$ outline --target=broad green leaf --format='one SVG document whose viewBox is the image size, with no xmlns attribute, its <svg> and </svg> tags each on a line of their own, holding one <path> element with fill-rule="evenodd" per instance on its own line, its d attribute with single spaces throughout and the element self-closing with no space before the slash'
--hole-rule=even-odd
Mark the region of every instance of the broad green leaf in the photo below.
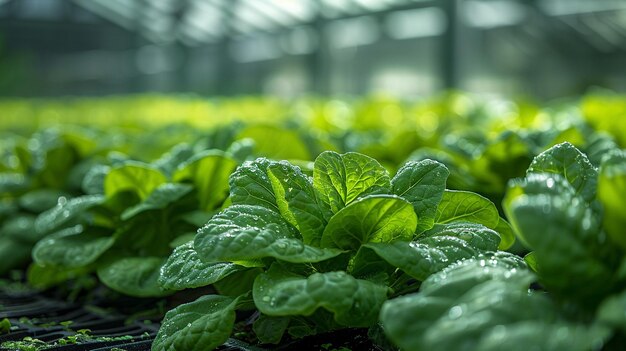
<svg viewBox="0 0 626 351">
<path fill-rule="evenodd" d="M 609 335 L 607 328 L 588 327 L 559 320 L 556 308 L 548 298 L 541 293 L 528 292 L 528 276 L 502 267 L 490 266 L 489 270 L 494 272 L 484 280 L 473 282 L 464 289 L 456 290 L 454 286 L 447 286 L 445 281 L 435 283 L 444 286 L 436 291 L 423 291 L 418 294 L 409 295 L 385 302 L 381 312 L 381 320 L 386 333 L 400 348 L 407 350 L 500 350 L 507 349 L 520 350 L 537 349 L 553 351 L 566 350 L 590 350 L 602 345 Z M 445 273 L 460 276 L 452 268 Z"/>
<path fill-rule="evenodd" d="M 315 273 L 307 277 L 296 275 L 285 270 L 277 265 L 273 265 L 267 272 L 258 276 L 254 283 L 253 296 L 255 304 L 262 313 L 271 316 L 312 315 L 318 308 L 323 308 L 333 313 L 335 317 L 335 321 L 341 325 L 359 327 L 372 326 L 378 319 L 378 312 L 382 304 L 387 298 L 387 287 L 364 280 L 356 279 L 344 272 Z"/>
<path fill-rule="evenodd" d="M 209 211 L 219 207 L 228 196 L 229 186 L 229 176 L 234 171 L 237 166 L 237 162 L 227 156 L 222 152 L 215 150 L 209 150 L 203 153 L 198 154 L 179 166 L 173 174 L 172 178 L 174 182 L 191 181 L 196 187 L 200 203 L 201 210 Z"/>
<path fill-rule="evenodd" d="M 227 262 L 207 263 L 201 261 L 193 247 L 193 242 L 189 242 L 176 248 L 160 270 L 159 284 L 162 288 L 170 290 L 180 290 L 188 288 L 194 288 L 212 284 L 231 274 L 246 268 L 235 264 Z"/>
<path fill-rule="evenodd" d="M 436 161 L 427 159 L 418 162 L 414 161 L 407 162 L 397 173 L 391 181 L 393 193 L 404 198 L 410 202 L 413 206 L 418 218 L 417 232 L 421 232 L 425 230 L 429 229 L 433 226 L 437 208 L 442 198 L 446 185 L 447 178 L 450 172 L 445 165 Z"/>
<path fill-rule="evenodd" d="M 213 217 L 203 228 L 199 229 L 194 245 L 199 254 L 201 260 L 208 262 L 218 262 L 238 260 L 252 260 L 267 257 L 274 257 L 285 261 L 297 263 L 302 262 L 318 262 L 339 255 L 342 251 L 334 249 L 321 249 L 304 244 L 295 228 L 285 221 L 278 212 L 273 211 L 264 207 L 244 205 L 233 205 Z"/>
<path fill-rule="evenodd" d="M 313 185 L 309 177 L 303 174 L 299 167 L 293 166 L 286 162 L 279 162 L 269 166 L 267 173 L 271 182 L 274 194 L 276 194 L 276 200 L 280 213 L 286 220 L 300 231 L 305 244 L 319 245 L 326 222 L 321 206 L 318 204 Z"/>
<path fill-rule="evenodd" d="M 237 168 L 229 178 L 230 192 L 231 199 L 233 204 L 248 205 L 256 205 L 265 207 L 279 212 L 275 196 L 272 189 L 272 185 L 267 174 L 267 169 L 273 162 L 263 158 L 259 158 L 254 161 L 247 161 Z"/>
<path fill-rule="evenodd" d="M 113 168 L 107 175 L 104 181 L 104 193 L 108 199 L 119 192 L 126 191 L 131 191 L 137 194 L 141 200 L 145 200 L 155 188 L 167 181 L 166 177 L 158 170 L 145 165 L 132 163 L 127 163 L 123 165 Z"/>
<path fill-rule="evenodd" d="M 568 141 L 554 146 L 535 157 L 528 169 L 527 173 L 554 173 L 563 176 L 570 183 L 577 193 L 581 195 L 587 202 L 591 202 L 595 198 L 596 192 L 598 173 L 587 157 Z"/>
<path fill-rule="evenodd" d="M 626 226 L 626 154 L 622 151 L 614 151 L 607 156 L 601 164 L 598 182 L 597 195 L 604 208 L 603 226 L 613 241 L 620 245 L 623 250 L 626 250 L 626 233 L 623 231 Z"/>
<path fill-rule="evenodd" d="M 313 184 L 320 197 L 330 210 L 335 213 L 358 198 L 370 194 L 389 192 L 391 187 L 390 178 L 386 169 L 375 160 L 365 155 L 352 152 L 341 154 L 330 151 L 325 151 L 318 156 L 315 161 L 313 177 Z"/>
<path fill-rule="evenodd" d="M 600 225 L 594 213 L 583 199 L 564 188 L 560 188 L 551 193 L 524 194 L 513 196 L 508 196 L 504 203 L 504 209 L 517 233 L 525 244 L 534 254 L 541 282 L 552 292 L 568 298 L 577 298 L 590 302 L 595 301 L 595 297 L 611 289 L 612 271 L 609 265 L 615 253 L 610 253 L 613 248 L 600 241 Z M 546 178 L 546 185 L 556 186 L 561 183 L 551 182 L 551 178 Z M 563 186 L 570 187 L 569 183 Z M 519 192 L 525 189 L 520 187 Z"/>
<path fill-rule="evenodd" d="M 47 233 L 58 229 L 64 224 L 70 222 L 70 221 L 86 214 L 86 210 L 105 202 L 105 198 L 100 195 L 84 195 L 67 200 L 63 197 L 59 199 L 56 206 L 40 214 L 35 223 L 36 230 L 40 233 Z"/>
<path fill-rule="evenodd" d="M 480 225 L 475 225 L 456 223 L 455 224 L 433 229 L 429 236 L 412 242 L 398 241 L 390 244 L 372 243 L 363 246 L 371 249 L 379 256 L 393 266 L 398 268 L 414 278 L 422 281 L 432 274 L 440 271 L 444 268 L 454 263 L 465 259 L 479 256 L 480 252 L 495 251 L 499 242 L 499 237 L 494 231 Z"/>
<path fill-rule="evenodd" d="M 145 211 L 165 209 L 170 205 L 174 203 L 193 190 L 192 186 L 186 184 L 164 183 L 159 186 L 142 202 L 134 206 L 127 208 L 121 215 L 121 220 L 127 220 Z"/>
<path fill-rule="evenodd" d="M 38 242 L 33 249 L 33 260 L 39 264 L 46 265 L 55 265 L 69 267 L 79 267 L 87 265 L 95 261 L 114 244 L 114 239 L 112 234 L 109 230 L 93 227 L 84 228 L 81 224 L 60 231 L 47 236 Z"/>
<path fill-rule="evenodd" d="M 357 250 L 363 243 L 374 242 L 388 243 L 398 240 L 410 240 L 413 236 L 418 220 L 411 204 L 402 198 L 392 195 L 371 195 L 353 202 L 340 210 L 331 218 L 322 235 L 321 246 L 328 248 L 337 248 L 345 250 Z"/>
<path fill-rule="evenodd" d="M 51 189 L 44 188 L 31 191 L 21 196 L 18 200 L 19 206 L 29 211 L 35 213 L 40 213 L 45 211 L 53 207 L 58 204 L 58 200 L 61 196 L 65 196 L 68 194 L 62 191 Z"/>
<path fill-rule="evenodd" d="M 539 294 L 529 294 L 527 289 L 532 279 L 531 273 L 508 263 L 506 259 L 500 260 L 493 257 L 471 259 L 463 261 L 431 276 L 423 282 L 420 293 L 400 297 L 386 302 L 383 306 L 380 317 L 385 332 L 400 348 L 408 350 L 474 350 L 484 336 L 500 325 L 506 325 L 525 320 L 542 320 L 554 317 L 549 300 Z"/>
<path fill-rule="evenodd" d="M 471 222 L 484 225 L 489 228 L 496 228 L 500 218 L 496 207 L 491 201 L 484 197 L 474 192 L 446 190 L 438 207 L 435 218 L 435 223 L 443 224 L 460 221 Z"/>
<path fill-rule="evenodd" d="M 279 344 L 285 331 L 286 331 L 290 321 L 290 317 L 272 317 L 261 314 L 257 320 L 253 324 L 253 331 L 261 343 L 266 344 Z"/>
<path fill-rule="evenodd" d="M 500 235 L 495 231 L 481 224 L 466 222 L 456 222 L 442 225 L 437 225 L 429 231 L 423 233 L 419 238 L 424 238 L 445 237 L 445 236 L 458 238 L 464 240 L 473 248 L 483 251 L 496 251 L 501 241 Z"/>
<path fill-rule="evenodd" d="M 236 317 L 235 312 L 237 300 L 229 297 L 214 295 L 208 295 L 186 304 L 181 305 L 167 313 L 152 346 L 152 351 L 179 351 L 183 350 L 206 351 L 214 350 L 225 342 L 232 332 Z"/>
<path fill-rule="evenodd" d="M 112 289 L 127 295 L 138 297 L 158 297 L 170 294 L 170 292 L 160 288 L 157 281 L 159 276 L 160 269 L 166 258 L 158 257 L 123 257 L 106 263 L 99 266 L 97 270 L 98 277 L 104 284 Z"/>
<path fill-rule="evenodd" d="M 252 290 L 253 283 L 257 276 L 263 272 L 263 269 L 257 267 L 253 268 L 243 269 L 227 276 L 213 284 L 213 288 L 221 295 L 226 296 L 232 296 L 234 297 L 249 294 Z M 260 266 L 264 268 L 264 265 Z"/>
</svg>

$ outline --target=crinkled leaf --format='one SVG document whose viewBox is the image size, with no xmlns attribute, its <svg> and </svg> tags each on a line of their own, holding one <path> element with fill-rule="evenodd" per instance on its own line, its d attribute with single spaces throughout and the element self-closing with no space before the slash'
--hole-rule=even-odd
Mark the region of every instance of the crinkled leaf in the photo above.
<svg viewBox="0 0 626 351">
<path fill-rule="evenodd" d="M 460 221 L 471 222 L 484 225 L 489 228 L 496 228 L 500 218 L 496 207 L 490 200 L 476 193 L 465 191 L 460 191 L 446 190 L 438 207 L 435 219 L 435 223 L 443 224 Z"/>
<path fill-rule="evenodd" d="M 361 244 L 371 242 L 392 242 L 398 240 L 410 240 L 414 234 L 418 219 L 411 204 L 398 196 L 390 195 L 371 195 L 353 202 L 340 210 L 331 218 L 323 233 L 321 243 L 322 247 L 358 250 Z"/>
<path fill-rule="evenodd" d="M 206 263 L 200 260 L 197 253 L 193 247 L 193 242 L 189 242 L 176 248 L 162 267 L 160 272 L 159 283 L 164 289 L 179 290 L 204 286 L 212 284 L 231 274 L 246 268 L 235 264 L 227 262 Z"/>
<path fill-rule="evenodd" d="M 157 282 L 158 280 L 160 269 L 166 258 L 158 257 L 123 257 L 106 263 L 99 266 L 97 272 L 98 278 L 106 285 L 112 289 L 131 296 L 140 297 L 156 297 L 168 295 L 171 292 L 161 289 Z"/>
<path fill-rule="evenodd" d="M 196 187 L 201 209 L 208 211 L 218 208 L 228 196 L 229 184 L 229 176 L 237 166 L 237 162 L 224 154 L 223 152 L 215 150 L 209 150 L 203 153 L 198 154 L 179 166 L 173 174 L 172 178 L 174 182 L 191 181 Z"/>
<path fill-rule="evenodd" d="M 88 265 L 96 260 L 113 245 L 114 241 L 111 231 L 95 227 L 85 227 L 78 225 L 60 231 L 47 236 L 38 242 L 33 249 L 33 258 L 35 262 L 44 265 L 54 265 L 70 267 L 78 267 Z"/>
<path fill-rule="evenodd" d="M 445 236 L 458 238 L 464 240 L 473 248 L 483 251 L 496 251 L 501 241 L 500 236 L 497 232 L 481 224 L 466 222 L 456 222 L 442 225 L 437 225 L 429 231 L 423 233 L 420 237 L 421 238 L 446 237 Z"/>
<path fill-rule="evenodd" d="M 106 175 L 104 182 L 104 193 L 107 197 L 111 197 L 119 192 L 126 191 L 131 191 L 137 194 L 144 201 L 155 188 L 167 181 L 166 177 L 158 170 L 142 164 L 136 163 L 127 163 L 114 168 Z"/>
<path fill-rule="evenodd" d="M 274 317 L 261 314 L 257 320 L 256 319 L 253 325 L 253 331 L 261 343 L 268 344 L 279 344 L 283 335 L 287 329 L 290 321 L 290 317 Z"/>
<path fill-rule="evenodd" d="M 318 308 L 323 308 L 334 313 L 336 323 L 347 326 L 364 327 L 377 323 L 379 308 L 387 298 L 387 287 L 364 280 L 356 279 L 344 272 L 315 273 L 307 277 L 297 275 L 288 272 L 277 265 L 273 265 L 268 272 L 259 275 L 254 283 L 253 294 L 255 304 L 262 313 L 271 316 L 312 315 Z"/>
<path fill-rule="evenodd" d="M 430 236 L 411 242 L 399 241 L 389 244 L 371 243 L 364 246 L 375 251 L 377 255 L 392 265 L 400 269 L 409 275 L 419 280 L 424 280 L 429 276 L 458 261 L 477 256 L 482 252 L 496 250 L 499 240 L 498 235 L 493 231 L 483 226 L 466 224 L 462 225 L 446 225 L 444 229 L 439 229 Z"/>
<path fill-rule="evenodd" d="M 291 224 L 299 230 L 303 238 L 305 244 L 319 245 L 326 222 L 322 209 L 318 204 L 313 185 L 309 177 L 303 174 L 299 167 L 293 166 L 285 161 L 269 165 L 267 173 L 271 182 L 274 194 L 276 194 L 276 201 L 281 215 Z"/>
<path fill-rule="evenodd" d="M 230 177 L 229 182 L 231 199 L 233 204 L 256 205 L 265 207 L 279 212 L 271 182 L 267 174 L 267 170 L 270 165 L 275 163 L 264 158 L 259 158 L 253 161 L 247 161 L 237 168 Z"/>
<path fill-rule="evenodd" d="M 165 209 L 170 205 L 174 203 L 193 190 L 193 186 L 185 184 L 165 183 L 159 186 L 142 202 L 134 206 L 128 208 L 122 213 L 121 218 L 123 220 L 127 220 L 145 211 Z"/>
<path fill-rule="evenodd" d="M 285 221 L 278 212 L 273 211 L 264 207 L 244 205 L 233 205 L 215 216 L 202 228 L 198 231 L 194 246 L 199 254 L 201 259 L 207 262 L 217 262 L 239 260 L 252 260 L 267 257 L 273 257 L 290 262 L 318 262 L 339 255 L 342 251 L 334 249 L 321 249 L 304 244 L 295 228 Z"/>
<path fill-rule="evenodd" d="M 235 321 L 235 311 L 237 300 L 226 296 L 208 295 L 186 304 L 181 305 L 167 313 L 152 346 L 152 351 L 178 351 L 183 350 L 206 351 L 213 350 L 224 343 L 232 332 Z"/>
<path fill-rule="evenodd" d="M 105 203 L 105 198 L 101 195 L 84 195 L 67 200 L 64 198 L 60 198 L 56 206 L 40 214 L 35 223 L 36 230 L 40 233 L 47 233 L 58 229 L 64 224 L 80 216 L 85 214 L 85 211 L 93 207 Z"/>
<path fill-rule="evenodd" d="M 427 159 L 420 161 L 411 161 L 406 163 L 397 173 L 391 181 L 393 193 L 406 199 L 412 204 L 419 220 L 417 226 L 417 233 L 429 229 L 433 226 L 437 208 L 442 198 L 446 185 L 447 178 L 450 172 L 444 164 L 428 159 Z"/>
<path fill-rule="evenodd" d="M 570 183 L 577 193 L 581 195 L 587 202 L 591 202 L 595 197 L 598 173 L 587 157 L 568 141 L 554 146 L 535 157 L 529 167 L 527 173 L 554 173 L 563 176 Z"/>
<path fill-rule="evenodd" d="M 389 173 L 377 161 L 365 155 L 352 152 L 341 154 L 331 151 L 325 151 L 318 156 L 315 161 L 313 177 L 313 184 L 323 202 L 327 205 L 331 212 L 335 213 L 358 198 L 366 195 L 384 192 L 388 193 L 391 187 Z"/>
</svg>

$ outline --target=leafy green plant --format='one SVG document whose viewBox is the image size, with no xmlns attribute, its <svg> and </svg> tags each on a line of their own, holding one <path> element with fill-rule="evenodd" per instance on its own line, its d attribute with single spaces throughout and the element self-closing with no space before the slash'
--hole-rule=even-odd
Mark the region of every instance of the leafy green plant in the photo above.
<svg viewBox="0 0 626 351">
<path fill-rule="evenodd" d="M 157 283 L 160 268 L 175 246 L 192 235 L 199 224 L 206 222 L 228 197 L 228 177 L 238 163 L 226 153 L 218 150 L 211 150 L 194 153 L 189 147 L 179 146 L 152 164 L 148 164 L 130 160 L 120 160 L 110 167 L 95 168 L 85 179 L 83 186 L 88 194 L 70 199 L 41 214 L 35 222 L 35 229 L 44 237 L 33 248 L 34 265 L 29 269 L 29 281 L 35 285 L 44 287 L 62 282 L 72 277 L 95 271 L 102 282 L 113 289 L 126 294 L 140 297 L 165 295 L 170 293 L 160 288 Z"/>
<path fill-rule="evenodd" d="M 623 203 L 626 193 L 621 185 L 626 176 L 626 159 L 622 150 L 614 149 L 605 155 L 598 170 L 585 155 L 570 143 L 561 143 L 536 156 L 529 167 L 525 179 L 511 180 L 504 203 L 504 208 L 520 240 L 526 248 L 532 251 L 525 259 L 527 264 L 517 257 L 500 253 L 480 258 L 472 258 L 448 267 L 426 279 L 417 294 L 408 295 L 386 302 L 382 307 L 381 320 L 388 335 L 401 349 L 412 350 L 444 349 L 449 350 L 497 350 L 501 349 L 524 350 L 531 348 L 546 350 L 573 350 L 622 349 L 624 339 L 625 305 L 624 248 L 620 242 L 623 238 L 622 219 L 617 213 L 624 213 Z"/>
<path fill-rule="evenodd" d="M 284 161 L 276 162 L 261 158 L 239 166 L 229 179 L 231 205 L 210 219 L 199 231 L 193 240 L 176 248 L 162 269 L 159 281 L 164 288 L 178 290 L 212 284 L 221 295 L 208 295 L 167 312 L 152 350 L 175 350 L 180 349 L 211 350 L 225 342 L 233 331 L 237 310 L 256 310 L 253 330 L 260 343 L 278 343 L 288 335 L 292 338 L 349 327 L 376 327 L 381 306 L 388 298 L 418 290 L 422 281 L 432 274 L 455 262 L 511 246 L 513 238 L 512 231 L 500 217 L 493 203 L 476 193 L 445 190 L 448 169 L 440 163 L 429 160 L 406 163 L 393 178 L 376 160 L 357 153 L 338 154 L 327 150 L 315 159 L 312 177 L 305 174 L 296 166 Z"/>
</svg>

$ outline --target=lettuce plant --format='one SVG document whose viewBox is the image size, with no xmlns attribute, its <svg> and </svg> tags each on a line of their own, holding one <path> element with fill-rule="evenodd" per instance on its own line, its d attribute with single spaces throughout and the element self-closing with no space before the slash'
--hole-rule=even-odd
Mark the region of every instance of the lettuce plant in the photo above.
<svg viewBox="0 0 626 351">
<path fill-rule="evenodd" d="M 95 272 L 103 283 L 113 289 L 128 295 L 142 297 L 168 295 L 169 291 L 161 289 L 157 283 L 160 269 L 174 247 L 192 237 L 196 228 L 203 223 L 222 206 L 228 195 L 228 177 L 237 165 L 236 161 L 223 151 L 211 150 L 194 153 L 186 146 L 176 148 L 153 164 L 148 164 L 126 160 L 118 160 L 111 166 L 102 166 L 93 169 L 85 178 L 83 185 L 87 195 L 72 198 L 39 215 L 35 222 L 35 229 L 43 238 L 35 246 L 32 252 L 34 263 L 29 270 L 29 279 L 34 285 L 44 287 L 62 282 L 74 276 Z"/>
<path fill-rule="evenodd" d="M 211 285 L 221 294 L 205 296 L 167 312 L 152 350 L 211 350 L 225 342 L 233 331 L 237 310 L 254 310 L 252 330 L 259 343 L 278 343 L 288 335 L 292 338 L 348 327 L 377 327 L 381 305 L 389 298 L 418 290 L 422 282 L 431 275 L 460 260 L 480 256 L 512 245 L 513 231 L 499 216 L 494 204 L 481 196 L 470 192 L 445 190 L 448 169 L 438 162 L 427 160 L 406 163 L 393 178 L 376 160 L 357 153 L 340 154 L 326 150 L 315 159 L 312 177 L 286 161 L 274 162 L 263 158 L 243 163 L 229 179 L 231 205 L 213 217 L 200 229 L 193 240 L 176 248 L 162 269 L 159 280 L 163 288 L 179 290 Z"/>
<path fill-rule="evenodd" d="M 504 201 L 504 208 L 522 244 L 532 252 L 524 258 L 528 265 L 517 257 L 502 253 L 469 259 L 448 267 L 426 279 L 418 292 L 388 301 L 382 306 L 381 321 L 390 339 L 404 350 L 444 349 L 449 350 L 525 350 L 530 349 L 553 350 L 623 350 L 626 329 L 625 250 L 623 234 L 626 192 L 626 155 L 616 147 L 604 154 L 598 169 L 582 152 L 569 143 L 558 144 L 535 157 L 529 167 L 525 178 L 511 181 Z"/>
</svg>

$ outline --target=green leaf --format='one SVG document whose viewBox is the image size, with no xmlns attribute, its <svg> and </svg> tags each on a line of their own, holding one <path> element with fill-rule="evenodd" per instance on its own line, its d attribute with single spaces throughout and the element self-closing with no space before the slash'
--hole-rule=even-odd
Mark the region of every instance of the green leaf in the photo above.
<svg viewBox="0 0 626 351">
<path fill-rule="evenodd" d="M 28 267 L 27 274 L 27 280 L 30 285 L 37 289 L 47 289 L 51 287 L 65 283 L 71 280 L 74 280 L 87 275 L 93 270 L 93 266 L 85 266 L 72 268 L 49 265 L 42 265 L 34 262 Z"/>
<path fill-rule="evenodd" d="M 331 218 L 322 235 L 321 246 L 328 248 L 339 248 L 345 250 L 351 249 L 356 251 L 363 243 L 374 242 L 392 242 L 398 240 L 410 240 L 414 233 L 418 220 L 411 204 L 402 198 L 392 195 L 371 195 L 353 202 L 340 210 Z"/>
<path fill-rule="evenodd" d="M 548 193 L 533 192 L 537 185 L 531 182 L 529 188 L 532 192 L 525 193 L 524 182 L 518 182 L 518 188 L 514 190 L 512 195 L 507 194 L 504 204 L 504 209 L 516 232 L 528 248 L 534 252 L 541 282 L 552 292 L 568 298 L 576 298 L 589 302 L 596 301 L 596 297 L 611 289 L 612 273 L 610 262 L 616 254 L 610 246 L 600 240 L 600 225 L 593 211 L 581 197 L 572 192 L 570 184 L 556 181 L 552 178 L 545 178 L 544 188 L 557 188 Z"/>
<path fill-rule="evenodd" d="M 419 238 L 449 237 L 453 237 L 461 239 L 465 241 L 473 248 L 483 251 L 496 251 L 501 241 L 500 236 L 497 232 L 481 224 L 466 222 L 455 222 L 443 225 L 437 225 L 432 229 L 422 234 Z"/>
<path fill-rule="evenodd" d="M 177 247 L 162 267 L 160 272 L 159 283 L 162 288 L 172 290 L 179 290 L 200 287 L 212 284 L 231 274 L 246 268 L 235 264 L 226 262 L 206 263 L 200 260 L 196 252 L 193 247 L 193 241 Z"/>
<path fill-rule="evenodd" d="M 127 163 L 123 165 L 112 169 L 107 175 L 104 181 L 104 193 L 108 199 L 119 192 L 126 191 L 131 191 L 137 194 L 141 200 L 145 200 L 155 188 L 167 181 L 166 177 L 158 170 L 145 165 L 132 163 Z"/>
<path fill-rule="evenodd" d="M 363 246 L 372 250 L 391 265 L 400 269 L 409 275 L 421 281 L 425 280 L 429 276 L 456 262 L 469 258 L 476 257 L 482 252 L 493 251 L 497 248 L 499 241 L 497 233 L 481 225 L 465 223 L 456 223 L 434 228 L 429 232 L 427 237 L 411 242 L 400 241 L 389 244 L 371 243 Z"/>
<path fill-rule="evenodd" d="M 167 313 L 152 346 L 152 351 L 177 351 L 184 350 L 207 351 L 213 350 L 225 342 L 232 332 L 235 321 L 235 311 L 237 300 L 229 297 L 214 295 L 208 295 L 186 304 L 181 305 Z"/>
<path fill-rule="evenodd" d="M 326 222 L 322 209 L 317 202 L 317 198 L 310 178 L 303 174 L 299 167 L 293 166 L 286 162 L 279 162 L 269 166 L 267 173 L 272 185 L 273 191 L 276 195 L 276 201 L 281 215 L 291 224 L 299 230 L 303 238 L 304 243 L 319 246 L 321 238 Z"/>
<path fill-rule="evenodd" d="M 622 250 L 626 250 L 626 236 L 624 232 L 626 224 L 626 219 L 624 215 L 626 212 L 626 154 L 622 151 L 616 151 L 609 154 L 601 164 L 598 182 L 597 195 L 604 208 L 603 226 L 612 240 L 621 246 Z"/>
<path fill-rule="evenodd" d="M 364 280 L 356 279 L 344 272 L 315 273 L 307 277 L 296 275 L 287 271 L 275 264 L 265 273 L 258 276 L 254 283 L 253 296 L 255 304 L 262 313 L 271 316 L 312 315 L 318 308 L 323 308 L 333 313 L 337 323 L 347 326 L 364 327 L 373 325 L 378 319 L 378 312 L 382 304 L 387 298 L 387 287 Z"/>
<path fill-rule="evenodd" d="M 436 161 L 428 159 L 417 162 L 413 161 L 407 162 L 397 173 L 391 181 L 393 193 L 406 199 L 412 204 L 419 220 L 417 226 L 417 232 L 421 232 L 425 230 L 429 229 L 433 226 L 437 208 L 443 196 L 446 185 L 446 181 L 450 173 L 446 166 Z"/>
<path fill-rule="evenodd" d="M 343 154 L 339 154 L 332 151 L 325 151 L 316 158 L 314 167 L 313 184 L 323 202 L 327 205 L 331 212 L 335 213 L 358 198 L 366 195 L 384 192 L 389 192 L 391 187 L 390 178 L 386 169 L 375 160 L 365 155 L 351 152 Z"/>
<path fill-rule="evenodd" d="M 517 322 L 529 320 L 539 324 L 552 322 L 555 312 L 548 299 L 541 294 L 529 294 L 528 286 L 532 280 L 531 273 L 507 262 L 507 258 L 502 260 L 492 257 L 465 260 L 433 275 L 423 282 L 420 293 L 400 297 L 386 302 L 381 311 L 381 321 L 387 334 L 400 348 L 410 350 L 480 350 L 479 345 L 483 337 L 503 326 L 514 326 Z"/>
<path fill-rule="evenodd" d="M 568 141 L 554 146 L 535 157 L 529 167 L 527 173 L 554 173 L 563 176 L 573 187 L 578 195 L 579 193 L 587 202 L 591 202 L 595 197 L 598 173 L 587 157 Z"/>
<path fill-rule="evenodd" d="M 158 257 L 125 257 L 113 260 L 99 266 L 97 272 L 98 278 L 106 285 L 112 289 L 127 295 L 138 297 L 158 297 L 170 294 L 170 292 L 161 289 L 158 284 L 159 271 L 165 260 L 164 258 Z"/>
<path fill-rule="evenodd" d="M 209 211 L 219 207 L 228 196 L 229 186 L 229 176 L 237 166 L 237 162 L 226 156 L 223 152 L 216 150 L 209 150 L 191 158 L 186 162 L 180 165 L 173 174 L 172 178 L 174 182 L 191 181 L 195 186 L 197 190 L 201 209 Z"/>
<path fill-rule="evenodd" d="M 506 250 L 510 248 L 515 242 L 515 234 L 513 229 L 507 221 L 500 217 L 498 224 L 494 229 L 500 236 L 501 240 L 498 249 L 501 250 Z"/>
<path fill-rule="evenodd" d="M 252 260 L 267 257 L 274 257 L 285 261 L 297 263 L 302 262 L 317 262 L 339 255 L 342 251 L 334 249 L 322 249 L 306 245 L 302 241 L 296 229 L 288 223 L 276 212 L 264 207 L 244 205 L 233 205 L 213 217 L 203 228 L 199 229 L 194 246 L 198 252 L 201 260 L 208 262 L 218 262 L 238 260 Z"/>
<path fill-rule="evenodd" d="M 105 202 L 105 198 L 100 195 L 85 195 L 69 199 L 60 198 L 56 206 L 40 214 L 35 223 L 35 229 L 40 233 L 47 233 L 58 229 L 64 224 L 85 214 L 86 210 Z"/>
<path fill-rule="evenodd" d="M 285 331 L 286 331 L 290 321 L 290 317 L 274 317 L 261 314 L 257 320 L 253 324 L 253 331 L 261 343 L 268 344 L 279 344 Z"/>
<path fill-rule="evenodd" d="M 121 215 L 121 220 L 127 220 L 143 212 L 153 210 L 159 210 L 167 208 L 170 205 L 176 202 L 193 190 L 192 186 L 185 184 L 164 183 L 160 185 L 142 202 L 134 206 L 127 208 Z"/>
<path fill-rule="evenodd" d="M 490 200 L 478 194 L 465 191 L 446 190 L 438 207 L 434 223 L 443 224 L 459 221 L 471 222 L 484 225 L 489 228 L 493 229 L 497 227 L 500 218 L 496 207 Z"/>
<path fill-rule="evenodd" d="M 110 231 L 95 227 L 85 227 L 78 225 L 60 231 L 47 236 L 38 242 L 33 249 L 33 258 L 36 263 L 44 265 L 55 265 L 69 267 L 78 267 L 85 266 L 95 261 L 112 246 L 115 241 Z"/>
<path fill-rule="evenodd" d="M 231 200 L 233 204 L 252 205 L 259 205 L 279 212 L 275 196 L 272 189 L 272 185 L 267 173 L 267 169 L 273 162 L 263 158 L 259 158 L 253 161 L 248 161 L 239 166 L 231 176 L 229 180 Z"/>
</svg>

